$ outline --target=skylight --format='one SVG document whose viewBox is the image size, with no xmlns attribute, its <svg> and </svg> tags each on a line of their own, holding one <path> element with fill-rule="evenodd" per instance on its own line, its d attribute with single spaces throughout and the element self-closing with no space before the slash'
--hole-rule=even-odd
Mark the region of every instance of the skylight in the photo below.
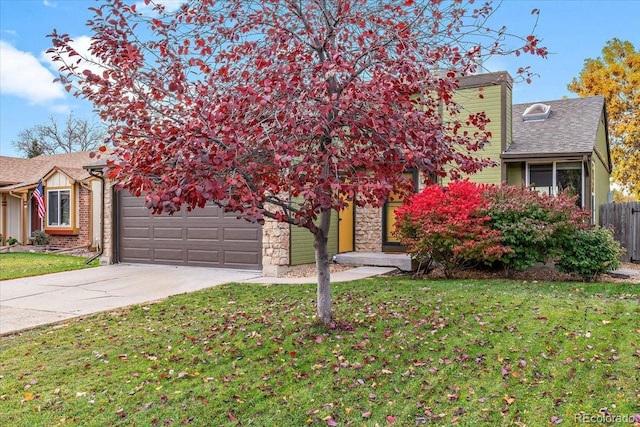
<svg viewBox="0 0 640 427">
<path fill-rule="evenodd" d="M 547 119 L 549 117 L 551 110 L 551 106 L 546 104 L 540 103 L 536 103 L 526 108 L 522 116 L 524 121 L 539 121 Z"/>
</svg>

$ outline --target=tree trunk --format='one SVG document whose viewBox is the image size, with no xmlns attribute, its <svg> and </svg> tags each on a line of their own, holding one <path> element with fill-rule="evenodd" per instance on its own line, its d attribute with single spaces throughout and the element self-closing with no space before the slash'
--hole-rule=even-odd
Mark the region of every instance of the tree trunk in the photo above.
<svg viewBox="0 0 640 427">
<path fill-rule="evenodd" d="M 314 235 L 314 244 L 317 272 L 317 315 L 319 320 L 325 325 L 331 324 L 331 303 L 330 280 L 330 272 L 328 254 L 328 235 L 330 223 L 331 210 L 321 211 L 320 218 L 320 223 L 317 231 Z"/>
</svg>

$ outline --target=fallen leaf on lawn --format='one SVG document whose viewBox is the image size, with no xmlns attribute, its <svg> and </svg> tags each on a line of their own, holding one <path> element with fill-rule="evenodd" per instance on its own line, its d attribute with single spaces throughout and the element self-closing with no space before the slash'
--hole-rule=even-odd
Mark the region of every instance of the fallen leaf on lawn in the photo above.
<svg viewBox="0 0 640 427">
<path fill-rule="evenodd" d="M 26 393 L 23 399 L 23 401 L 29 401 L 33 400 L 35 396 L 34 395 L 33 393 Z"/>
<path fill-rule="evenodd" d="M 515 401 L 516 400 L 514 396 L 509 396 L 505 395 L 503 399 L 508 405 L 510 405 L 514 403 Z"/>
<path fill-rule="evenodd" d="M 395 421 L 395 417 L 391 415 L 390 415 L 386 416 L 386 418 L 387 422 L 392 423 L 396 422 Z"/>
<path fill-rule="evenodd" d="M 362 413 L 362 418 L 366 418 L 366 419 L 370 418 L 372 414 L 370 413 L 372 412 L 367 411 Z"/>
<path fill-rule="evenodd" d="M 330 417 L 326 419 L 325 420 L 328 426 L 332 426 L 334 427 L 338 425 L 337 421 L 336 421 L 332 418 Z"/>
</svg>

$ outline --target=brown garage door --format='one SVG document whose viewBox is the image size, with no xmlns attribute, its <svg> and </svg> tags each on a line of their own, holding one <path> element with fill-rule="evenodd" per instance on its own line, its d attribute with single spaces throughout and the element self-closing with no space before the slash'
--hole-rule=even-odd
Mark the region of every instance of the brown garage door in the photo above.
<svg viewBox="0 0 640 427">
<path fill-rule="evenodd" d="M 149 210 L 145 208 L 143 198 L 137 198 L 121 190 L 119 198 L 119 252 L 118 257 L 121 262 L 150 263 L 247 269 L 261 269 L 261 247 L 262 233 L 261 226 L 237 219 L 234 214 L 226 214 L 216 206 L 211 205 L 202 209 L 198 208 L 190 212 L 182 211 L 173 214 L 151 215 Z"/>
</svg>

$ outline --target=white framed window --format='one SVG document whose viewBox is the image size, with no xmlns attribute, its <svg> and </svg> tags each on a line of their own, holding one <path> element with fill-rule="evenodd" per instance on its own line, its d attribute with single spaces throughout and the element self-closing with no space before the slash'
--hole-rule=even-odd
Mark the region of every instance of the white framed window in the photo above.
<svg viewBox="0 0 640 427">
<path fill-rule="evenodd" d="M 47 225 L 51 227 L 71 227 L 71 194 L 70 190 L 47 190 Z"/>
<path fill-rule="evenodd" d="M 568 191 L 571 194 L 578 196 L 577 204 L 584 208 L 584 196 L 585 180 L 582 162 L 577 162 L 559 162 L 537 163 L 528 163 L 527 168 L 526 181 L 527 185 L 539 192 L 554 196 L 564 191 Z"/>
</svg>

